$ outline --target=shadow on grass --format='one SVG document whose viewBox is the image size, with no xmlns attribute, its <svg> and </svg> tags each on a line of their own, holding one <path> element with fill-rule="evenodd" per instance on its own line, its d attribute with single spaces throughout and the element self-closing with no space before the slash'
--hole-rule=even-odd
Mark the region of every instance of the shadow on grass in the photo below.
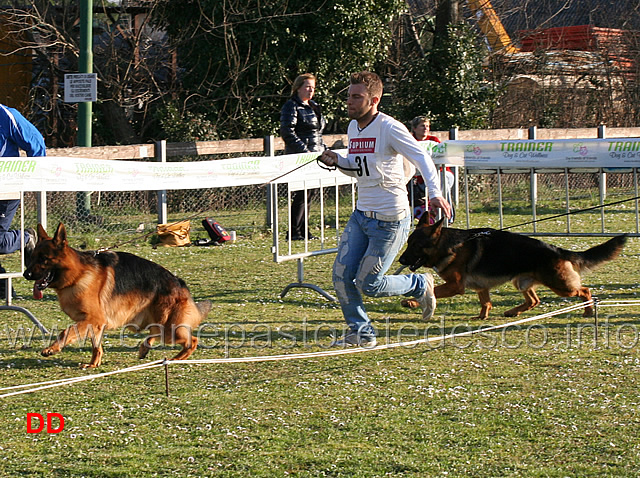
<svg viewBox="0 0 640 478">
<path fill-rule="evenodd" d="M 30 353 L 30 356 L 20 357 L 14 357 L 0 361 L 0 367 L 6 367 L 9 363 L 11 369 L 33 369 L 56 368 L 79 368 L 79 362 L 76 360 L 72 360 L 60 358 L 42 357 L 38 351 L 32 356 L 33 350 L 29 350 L 25 353 Z M 10 353 L 16 351 L 0 350 L 0 353 Z M 87 363 L 90 358 L 90 354 L 86 361 Z"/>
</svg>

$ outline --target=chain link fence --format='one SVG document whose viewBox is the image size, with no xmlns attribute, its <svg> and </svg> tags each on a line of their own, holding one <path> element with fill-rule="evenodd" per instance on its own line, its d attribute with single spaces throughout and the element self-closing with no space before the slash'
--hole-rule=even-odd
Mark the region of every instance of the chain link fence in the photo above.
<svg viewBox="0 0 640 478">
<path fill-rule="evenodd" d="M 158 221 L 158 194 L 154 191 L 104 192 L 89 193 L 90 216 L 77 216 L 79 192 L 46 192 L 48 227 L 52 229 L 60 222 L 64 223 L 71 235 L 89 235 L 101 239 L 123 237 L 154 231 Z M 200 223 L 205 217 L 213 217 L 228 230 L 236 230 L 239 235 L 249 236 L 268 233 L 271 228 L 267 220 L 267 187 L 255 185 L 222 188 L 167 191 L 167 207 L 169 223 L 190 218 L 192 226 L 192 238 L 208 237 Z M 530 173 L 496 173 L 484 172 L 467 174 L 466 187 L 464 174 L 460 175 L 458 186 L 460 192 L 455 227 L 507 227 L 532 220 L 531 181 Z M 607 203 L 637 197 L 637 175 L 632 172 L 608 173 L 603 177 L 599 172 L 573 172 L 536 173 L 537 189 L 535 212 L 537 218 L 600 205 L 603 198 Z M 565 233 L 637 232 L 637 210 L 634 203 L 630 202 L 605 211 L 597 209 L 578 215 L 522 227 L 519 232 Z M 25 206 L 25 223 L 29 226 L 37 224 L 37 202 L 35 193 L 26 193 L 24 198 Z M 609 215 L 626 216 L 627 231 L 611 230 L 602 227 L 602 214 Z M 319 191 L 311 193 L 310 229 L 317 233 L 321 223 L 319 215 Z M 279 216 L 286 222 L 287 199 L 286 186 L 278 187 L 278 206 L 282 212 Z M 335 222 L 333 207 L 325 207 L 324 225 L 330 228 Z M 323 190 L 323 200 L 328 206 L 335 201 L 335 192 L 329 187 Z M 601 177 L 606 181 L 605 198 L 601 197 Z M 282 223 L 279 231 L 286 231 L 287 225 Z M 350 186 L 339 186 L 347 191 Z"/>
<path fill-rule="evenodd" d="M 459 168 L 457 216 L 453 227 L 506 227 L 539 217 L 560 214 L 572 210 L 597 206 L 602 202 L 638 196 L 637 173 L 633 170 L 619 170 L 603 174 L 598 170 L 572 170 L 568 173 L 561 169 L 536 174 L 535 195 L 532 191 L 531 173 L 527 171 L 470 171 L 465 176 L 465 168 Z M 159 216 L 158 192 L 152 191 L 106 192 L 61 192 L 51 191 L 46 193 L 47 225 L 52 230 L 60 221 L 66 225 L 71 235 L 113 240 L 120 236 L 130 238 L 133 233 L 151 233 L 155 230 Z M 236 230 L 238 234 L 247 236 L 267 234 L 271 231 L 267 213 L 267 187 L 260 185 L 182 190 L 167 190 L 166 197 L 168 223 L 190 218 L 192 225 L 192 238 L 208 237 L 200 222 L 205 217 L 213 217 L 228 230 Z M 264 156 L 283 149 L 282 139 L 272 139 L 268 149 L 266 139 L 198 143 L 168 144 L 169 162 L 214 160 L 233 157 Z M 637 204 L 626 203 L 603 214 L 625 215 L 625 231 L 609 231 L 601 209 L 570 219 L 570 233 L 599 233 L 606 232 L 638 232 Z M 138 145 L 122 151 L 117 147 L 102 148 L 99 156 L 93 156 L 94 151 L 76 151 L 75 154 L 114 159 L 153 161 L 153 145 Z M 460 136 L 478 139 L 498 139 L 502 137 L 524 137 L 522 130 L 462 131 Z M 532 232 L 567 233 L 567 220 L 555 220 L 517 229 L 518 232 Z M 24 201 L 26 225 L 33 226 L 38 222 L 37 194 L 26 192 Z M 594 136 L 587 130 L 573 131 L 539 130 L 538 134 L 560 138 L 569 135 Z M 312 230 L 321 224 L 316 206 L 320 197 L 316 193 L 312 195 L 310 223 Z M 344 148 L 345 135 L 333 135 L 324 140 L 335 149 Z M 285 212 L 287 207 L 286 188 L 278 187 L 278 207 Z M 618 132 L 622 136 L 640 136 L 636 128 Z M 332 201 L 334 193 L 329 187 L 323 191 L 325 201 Z M 324 217 L 324 224 L 335 224 L 335 217 Z M 69 150 L 58 150 L 57 155 L 71 154 Z M 279 224 L 280 231 L 286 231 L 286 225 Z"/>
<path fill-rule="evenodd" d="M 98 237 L 111 237 L 154 230 L 158 222 L 158 194 L 154 191 L 132 191 L 128 192 L 97 192 L 89 193 L 89 208 L 83 196 L 81 208 L 78 204 L 78 194 L 74 192 L 47 192 L 47 220 L 49 228 L 53 228 L 60 222 L 64 223 L 70 234 L 91 234 Z M 228 229 L 234 229 L 249 234 L 265 231 L 266 222 L 266 194 L 264 186 L 241 186 L 228 188 L 180 190 L 167 190 L 167 207 L 169 223 L 188 218 L 192 223 L 192 230 L 205 232 L 199 225 L 201 220 L 208 216 L 214 217 Z M 25 198 L 25 220 L 27 224 L 36 224 L 37 219 L 36 193 L 26 193 Z"/>
<path fill-rule="evenodd" d="M 158 223 L 160 202 L 157 191 L 136 191 L 114 192 L 107 191 L 85 192 L 62 192 L 48 191 L 46 195 L 47 227 L 53 230 L 59 222 L 64 223 L 70 235 L 95 237 L 97 241 L 131 236 L 133 233 L 146 234 L 154 231 Z M 186 219 L 191 220 L 192 238 L 208 237 L 200 221 L 206 217 L 213 217 L 226 227 L 247 235 L 266 232 L 266 187 L 257 185 L 235 187 L 177 190 L 166 190 L 167 222 L 171 223 Z M 252 151 L 244 153 L 180 155 L 170 158 L 167 162 L 209 161 L 234 157 L 261 156 L 261 152 Z M 30 225 L 38 223 L 37 193 L 25 193 L 25 222 Z M 133 160 L 148 161 L 149 158 Z"/>
<path fill-rule="evenodd" d="M 533 186 L 531 172 L 512 173 L 506 172 L 487 172 L 467 175 L 467 195 L 462 195 L 460 200 L 465 220 L 455 226 L 461 228 L 490 226 L 495 228 L 512 227 L 523 224 L 512 231 L 530 234 L 569 235 L 608 235 L 623 232 L 638 234 L 638 184 L 637 173 L 631 170 L 622 172 L 604 173 L 600 171 L 563 171 L 535 173 Z M 606 206 L 610 203 L 618 203 L 611 207 Z M 625 230 L 619 230 L 622 223 Z M 480 216 L 483 222 L 477 221 Z"/>
</svg>

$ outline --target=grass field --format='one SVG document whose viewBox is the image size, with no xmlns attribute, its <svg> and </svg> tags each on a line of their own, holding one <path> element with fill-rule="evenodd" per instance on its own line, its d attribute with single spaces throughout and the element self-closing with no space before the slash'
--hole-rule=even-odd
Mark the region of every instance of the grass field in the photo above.
<svg viewBox="0 0 640 478">
<path fill-rule="evenodd" d="M 170 365 L 169 372 L 170 395 L 166 396 L 164 367 L 142 370 L 0 399 L 0 419 L 4 429 L 0 447 L 0 476 L 75 477 L 219 476 L 224 477 L 356 477 L 409 476 L 484 477 L 507 476 L 548 477 L 632 477 L 640 474 L 639 411 L 640 350 L 637 306 L 599 308 L 599 335 L 594 335 L 593 319 L 583 319 L 579 311 L 469 337 L 389 350 L 373 350 L 352 355 L 274 362 Z M 270 252 L 271 238 L 257 233 L 221 247 L 153 248 L 146 242 L 121 248 L 160 263 L 187 281 L 196 299 L 212 299 L 215 305 L 199 333 L 201 346 L 191 358 L 202 359 L 307 353 L 327 350 L 332 335 L 344 326 L 339 307 L 310 290 L 295 288 L 283 299 L 278 294 L 296 278 L 296 263 L 274 264 Z M 145 334 L 116 330 L 107 335 L 103 365 L 98 371 L 80 370 L 77 365 L 90 359 L 88 346 L 70 346 L 58 355 L 44 359 L 39 352 L 48 342 L 22 313 L 4 311 L 0 313 L 0 387 L 91 375 L 137 365 L 136 347 Z M 486 322 L 468 320 L 480 310 L 474 293 L 440 301 L 434 322 L 423 323 L 418 312 L 401 309 L 398 298 L 366 299 L 367 307 L 384 343 L 411 340 L 510 322 L 499 314 L 519 303 L 521 297 L 509 283 L 493 292 L 494 316 Z M 630 239 L 622 257 L 585 277 L 585 282 L 601 300 L 636 299 L 640 280 L 638 239 Z M 59 330 L 70 324 L 50 290 L 40 302 L 31 299 L 30 283 L 18 279 L 16 304 L 28 308 L 50 330 Z M 331 292 L 331 254 L 305 260 L 305 280 Z M 27 434 L 27 413 L 58 413 L 64 417 L 64 430 L 56 434 Z M 576 304 L 575 299 L 562 299 L 541 287 L 542 305 L 526 314 L 525 318 Z M 581 250 L 604 240 L 596 238 L 547 238 L 550 243 Z M 146 362 L 170 357 L 177 352 L 164 346 L 153 349 Z M 72 246 L 87 242 L 87 238 L 71 237 Z"/>
</svg>

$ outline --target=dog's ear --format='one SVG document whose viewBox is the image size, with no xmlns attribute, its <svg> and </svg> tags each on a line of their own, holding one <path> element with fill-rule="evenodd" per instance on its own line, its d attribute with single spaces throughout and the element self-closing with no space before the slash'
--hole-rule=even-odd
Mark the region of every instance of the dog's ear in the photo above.
<svg viewBox="0 0 640 478">
<path fill-rule="evenodd" d="M 42 241 L 51 239 L 46 232 L 44 228 L 41 224 L 37 224 L 37 242 L 41 242 Z"/>
<path fill-rule="evenodd" d="M 59 223 L 53 238 L 53 244 L 57 247 L 61 248 L 67 245 L 67 235 L 66 230 L 63 224 Z"/>
<path fill-rule="evenodd" d="M 444 220 L 445 218 L 444 217 L 431 226 L 433 227 L 432 234 L 435 235 L 440 235 L 442 229 L 444 224 Z"/>
<path fill-rule="evenodd" d="M 419 221 L 416 227 L 424 227 L 429 226 L 429 215 L 428 211 L 424 211 L 422 215 L 420 216 Z"/>
</svg>

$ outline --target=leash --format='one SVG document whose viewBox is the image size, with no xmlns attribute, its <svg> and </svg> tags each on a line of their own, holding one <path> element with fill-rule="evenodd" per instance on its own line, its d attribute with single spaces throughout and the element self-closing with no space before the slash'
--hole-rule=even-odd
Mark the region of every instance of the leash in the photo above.
<svg viewBox="0 0 640 478">
<path fill-rule="evenodd" d="M 603 204 L 582 209 L 568 212 L 552 216 L 531 221 L 502 228 L 501 230 L 505 230 L 517 227 L 533 224 L 544 221 L 558 218 L 574 214 L 585 212 L 592 210 L 616 205 L 631 201 L 640 199 L 640 195 L 635 197 L 605 204 Z"/>
<path fill-rule="evenodd" d="M 277 180 L 292 173 L 313 162 L 318 160 L 319 157 L 310 160 L 281 175 L 266 182 L 260 185 L 261 187 L 264 186 L 268 185 Z"/>
<path fill-rule="evenodd" d="M 334 166 L 329 166 L 319 160 L 319 156 L 316 160 L 321 168 L 330 171 L 334 171 L 338 169 L 345 171 L 354 171 L 358 173 L 358 176 L 362 176 L 362 165 L 357 168 L 350 168 L 338 165 L 337 162 Z"/>
<path fill-rule="evenodd" d="M 337 165 L 332 166 L 328 166 L 319 160 L 320 156 L 317 157 L 312 159 L 307 162 L 300 165 L 295 168 L 260 185 L 261 186 L 266 186 L 279 179 L 290 174 L 315 161 L 323 169 L 331 171 L 334 171 L 339 168 L 344 171 L 355 171 L 359 173 L 358 176 L 362 175 L 362 165 L 357 168 L 350 168 Z"/>
<path fill-rule="evenodd" d="M 616 201 L 611 203 L 603 204 L 582 209 L 576 210 L 539 219 L 497 229 L 497 231 L 503 231 L 514 228 L 537 223 L 566 216 L 603 208 L 620 204 L 640 199 L 640 195 L 632 198 Z M 475 239 L 482 236 L 486 236 L 491 234 L 492 230 L 485 230 L 474 234 L 464 241 L 465 242 Z"/>
</svg>

